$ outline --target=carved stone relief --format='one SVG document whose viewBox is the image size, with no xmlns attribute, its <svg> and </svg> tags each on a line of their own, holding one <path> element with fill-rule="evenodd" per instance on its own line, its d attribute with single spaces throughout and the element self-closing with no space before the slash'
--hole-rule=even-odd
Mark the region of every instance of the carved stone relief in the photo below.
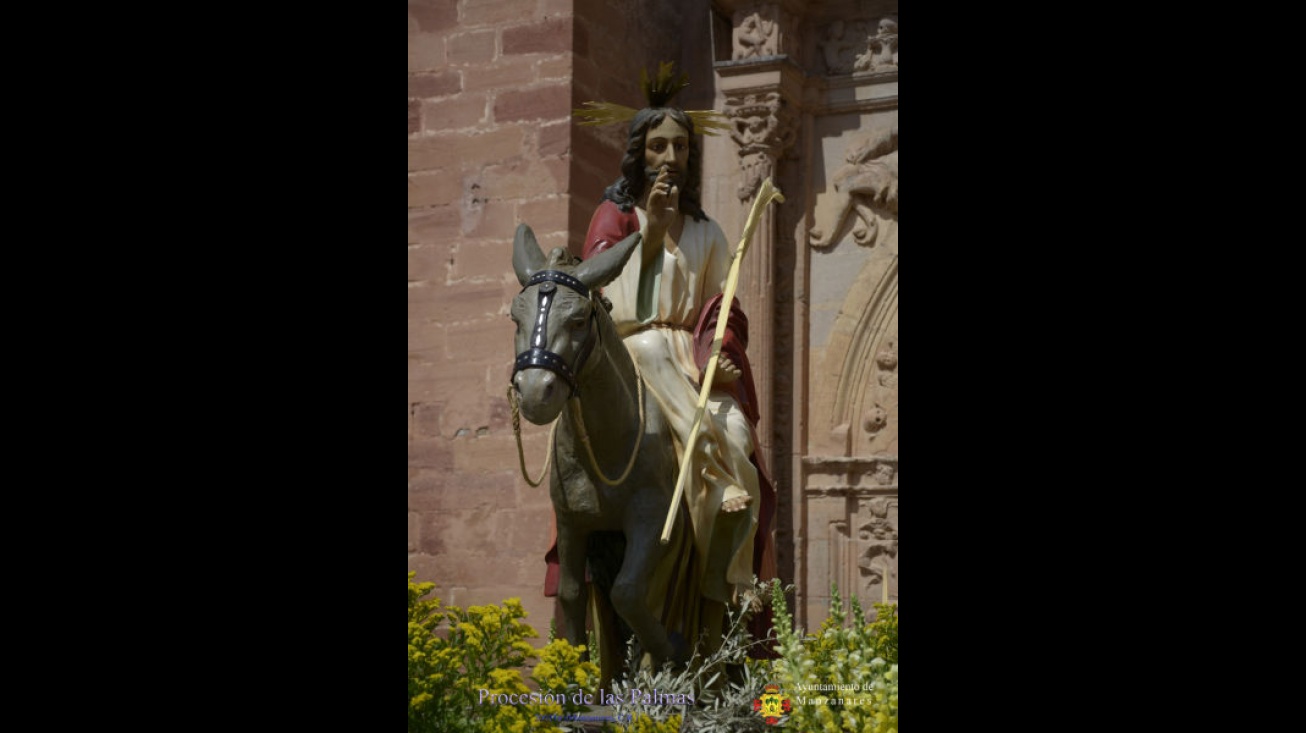
<svg viewBox="0 0 1306 733">
<path fill-rule="evenodd" d="M 828 205 L 815 213 L 816 225 L 809 232 L 809 243 L 816 248 L 829 247 L 843 237 L 846 224 L 854 212 L 852 235 L 857 244 L 870 247 L 886 239 L 890 228 L 896 229 L 898 210 L 898 142 L 897 125 L 895 121 L 892 126 L 875 131 L 864 138 L 845 156 L 845 164 L 832 175 L 833 193 L 833 214 Z"/>
<path fill-rule="evenodd" d="M 888 597 L 891 601 L 897 599 L 898 519 L 898 498 L 894 496 L 883 496 L 860 502 L 858 508 L 848 518 L 831 522 L 828 533 L 829 541 L 830 578 L 836 582 L 846 596 L 855 593 L 865 608 Z"/>
<path fill-rule="evenodd" d="M 881 455 L 861 457 L 806 456 L 803 460 L 804 495 L 811 497 L 855 497 L 859 499 L 869 499 L 897 488 L 898 472 L 898 460 L 896 456 Z"/>
<path fill-rule="evenodd" d="M 850 295 L 836 321 L 836 328 L 855 328 L 843 357 L 840 378 L 834 385 L 834 418 L 836 429 L 841 425 L 860 426 L 862 431 L 848 437 L 848 449 L 852 455 L 868 455 L 883 452 L 897 453 L 898 396 L 896 354 L 897 348 L 897 268 L 895 257 L 891 267 L 876 274 L 882 265 L 874 261 L 867 263 L 868 276 L 863 282 L 878 279 L 870 299 L 864 293 Z M 883 355 L 887 352 L 895 353 L 893 370 L 887 372 L 874 355 Z M 827 351 L 827 358 L 836 355 Z"/>
<path fill-rule="evenodd" d="M 880 435 L 892 423 L 896 434 L 898 395 L 896 302 L 891 305 L 893 315 L 881 324 L 881 331 L 872 338 L 876 355 L 873 368 L 874 380 L 867 386 L 861 411 L 863 430 L 862 440 L 858 441 L 861 452 L 869 453 L 896 446 L 896 436 Z M 874 476 L 877 482 L 888 484 L 895 475 L 890 471 L 883 475 L 879 472 Z M 886 439 L 894 442 L 885 443 Z M 894 292 L 896 297 L 896 283 Z"/>
<path fill-rule="evenodd" d="M 762 179 L 774 177 L 795 205 L 777 208 L 760 227 L 751 269 L 742 273 L 758 319 L 774 331 L 754 341 L 775 367 L 760 390 L 775 408 L 768 428 L 775 465 L 793 467 L 776 485 L 791 505 L 781 506 L 777 518 L 790 532 L 792 564 L 803 622 L 818 625 L 828 612 L 830 582 L 837 582 L 845 597 L 860 597 L 866 610 L 884 594 L 896 601 L 898 564 L 897 351 L 897 0 L 712 0 L 718 24 L 715 51 L 719 98 L 730 126 L 730 141 L 719 140 L 709 149 L 719 173 L 711 192 L 715 205 L 737 228 Z M 728 204 L 736 195 L 746 206 Z"/>
<path fill-rule="evenodd" d="M 878 22 L 862 20 L 834 20 L 821 29 L 818 44 L 828 75 L 840 75 L 853 73 L 897 71 L 898 57 L 897 20 L 892 17 L 883 17 Z"/>
<path fill-rule="evenodd" d="M 736 193 L 740 199 L 747 199 L 755 193 L 762 180 L 774 174 L 775 162 L 794 140 L 796 132 L 793 116 L 777 91 L 758 94 L 752 93 L 728 96 L 725 105 L 725 112 L 731 124 L 730 136 L 737 144 L 743 176 Z"/>
<path fill-rule="evenodd" d="M 800 18 L 783 5 L 792 4 L 790 0 L 777 0 L 772 2 L 741 3 L 739 7 L 731 12 L 732 25 L 731 38 L 732 42 L 731 57 L 732 61 L 752 61 L 783 55 L 796 59 L 799 55 L 798 26 Z"/>
<path fill-rule="evenodd" d="M 835 20 L 824 28 L 821 33 L 821 39 L 818 43 L 827 73 L 833 75 L 851 73 L 858 54 L 866 47 L 865 40 L 867 36 L 867 23 L 860 21 Z"/>
<path fill-rule="evenodd" d="M 898 353 L 895 333 L 882 350 L 877 354 L 876 361 L 878 369 L 877 379 L 880 385 L 892 389 L 897 389 L 897 379 Z"/>
<path fill-rule="evenodd" d="M 877 465 L 873 475 L 875 482 L 882 486 L 887 486 L 891 485 L 895 482 L 897 473 L 897 468 L 895 464 L 886 462 L 882 462 Z"/>
<path fill-rule="evenodd" d="M 876 34 L 867 39 L 867 48 L 865 52 L 857 57 L 853 67 L 854 72 L 870 72 L 893 71 L 898 69 L 898 28 L 896 20 L 889 18 L 884 18 L 879 21 Z"/>
<path fill-rule="evenodd" d="M 886 250 L 867 252 L 860 271 L 843 296 L 823 349 L 815 353 L 809 422 L 812 427 L 810 449 L 824 455 L 864 456 L 897 453 L 898 381 L 897 257 Z M 891 478 L 893 474 L 887 473 L 875 479 Z"/>
<path fill-rule="evenodd" d="M 740 60 L 775 55 L 777 51 L 777 23 L 773 17 L 774 5 L 737 12 L 736 17 L 734 39 L 733 60 Z"/>
<path fill-rule="evenodd" d="M 897 601 L 898 551 L 898 509 L 897 460 L 895 456 L 881 455 L 868 457 L 805 456 L 801 462 L 802 499 L 804 507 L 806 544 L 804 559 L 807 585 L 803 589 L 801 607 L 808 624 L 820 622 L 828 611 L 830 583 L 836 583 L 845 600 L 856 594 L 869 613 L 871 602 L 883 600 L 886 593 L 891 601 Z"/>
</svg>

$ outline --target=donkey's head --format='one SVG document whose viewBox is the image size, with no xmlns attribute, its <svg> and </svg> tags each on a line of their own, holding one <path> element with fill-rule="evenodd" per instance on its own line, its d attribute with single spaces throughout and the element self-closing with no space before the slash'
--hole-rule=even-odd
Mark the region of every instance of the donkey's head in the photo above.
<svg viewBox="0 0 1306 733">
<path fill-rule="evenodd" d="M 641 240 L 640 233 L 635 233 L 606 251 L 578 264 L 564 249 L 556 248 L 546 258 L 529 226 L 522 224 L 517 229 L 514 241 L 513 266 L 523 289 L 512 301 L 511 316 L 516 325 L 515 343 L 517 352 L 512 383 L 518 394 L 522 414 L 532 423 L 545 424 L 557 417 L 564 404 L 578 389 L 581 372 L 599 337 L 594 317 L 598 306 L 597 290 L 610 282 L 618 275 Z"/>
</svg>

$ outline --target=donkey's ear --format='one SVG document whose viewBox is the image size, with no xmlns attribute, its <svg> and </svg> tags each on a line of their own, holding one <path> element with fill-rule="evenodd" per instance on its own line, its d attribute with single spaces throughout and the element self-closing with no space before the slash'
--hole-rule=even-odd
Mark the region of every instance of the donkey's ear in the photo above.
<svg viewBox="0 0 1306 733">
<path fill-rule="evenodd" d="M 597 255 L 581 263 L 574 272 L 574 276 L 591 289 L 605 286 L 620 274 L 633 252 L 638 249 L 643 238 L 639 232 L 635 232 L 617 244 Z"/>
<path fill-rule="evenodd" d="M 518 226 L 515 235 L 512 262 L 517 277 L 524 288 L 533 274 L 545 267 L 545 258 L 532 230 L 527 224 L 523 223 Z"/>
</svg>

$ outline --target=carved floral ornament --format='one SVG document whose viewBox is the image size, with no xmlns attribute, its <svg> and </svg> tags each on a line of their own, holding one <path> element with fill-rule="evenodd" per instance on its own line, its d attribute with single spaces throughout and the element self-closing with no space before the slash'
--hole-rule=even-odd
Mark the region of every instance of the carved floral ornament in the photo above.
<svg viewBox="0 0 1306 733">
<path fill-rule="evenodd" d="M 859 20 L 850 21 L 836 20 L 822 28 L 818 44 L 828 73 L 834 75 L 896 71 L 898 67 L 898 30 L 896 16 L 886 16 L 874 22 Z"/>
<path fill-rule="evenodd" d="M 743 180 L 737 191 L 739 198 L 747 199 L 755 193 L 762 180 L 773 174 L 775 161 L 794 140 L 797 132 L 792 113 L 786 107 L 778 92 L 736 94 L 727 98 L 724 111 L 729 121 L 730 135 L 739 147 Z"/>
</svg>

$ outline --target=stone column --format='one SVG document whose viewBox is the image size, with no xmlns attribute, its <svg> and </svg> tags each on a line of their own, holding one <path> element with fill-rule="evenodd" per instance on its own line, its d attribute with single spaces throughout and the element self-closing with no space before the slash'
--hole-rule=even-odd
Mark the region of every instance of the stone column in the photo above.
<svg viewBox="0 0 1306 733">
<path fill-rule="evenodd" d="M 717 9 L 732 21 L 730 58 L 714 64 L 738 162 L 735 193 L 741 208 L 738 218 L 741 228 L 762 181 L 770 177 L 790 202 L 770 205 L 759 222 L 742 266 L 738 296 L 749 317 L 749 356 L 753 364 L 761 416 L 758 452 L 771 472 L 777 493 L 777 558 L 782 579 L 794 580 L 792 521 L 793 489 L 791 462 L 793 413 L 792 392 L 794 369 L 792 330 L 795 259 L 794 216 L 802 217 L 803 196 L 797 191 L 801 181 L 782 164 L 799 134 L 804 73 L 796 61 L 800 53 L 799 11 L 804 3 L 793 0 L 764 3 L 717 0 Z"/>
<path fill-rule="evenodd" d="M 760 366 L 755 375 L 762 410 L 759 434 L 765 459 L 772 470 L 779 469 L 774 450 L 777 409 L 786 409 L 775 403 L 774 386 L 778 372 L 789 370 L 789 365 L 778 358 L 775 345 L 777 291 L 785 274 L 777 270 L 776 261 L 784 255 L 778 251 L 777 204 L 766 208 L 754 233 L 750 249 L 741 266 L 740 299 L 746 305 L 750 321 L 750 354 Z M 762 181 L 769 177 L 783 192 L 785 187 L 778 176 L 778 164 L 785 150 L 793 142 L 795 129 L 793 106 L 785 103 L 779 91 L 761 91 L 746 88 L 726 91 L 726 113 L 731 123 L 731 136 L 738 147 L 740 179 L 736 192 L 745 213 L 741 213 L 741 221 L 752 205 Z M 778 86 L 780 74 L 778 69 L 772 74 Z"/>
</svg>

